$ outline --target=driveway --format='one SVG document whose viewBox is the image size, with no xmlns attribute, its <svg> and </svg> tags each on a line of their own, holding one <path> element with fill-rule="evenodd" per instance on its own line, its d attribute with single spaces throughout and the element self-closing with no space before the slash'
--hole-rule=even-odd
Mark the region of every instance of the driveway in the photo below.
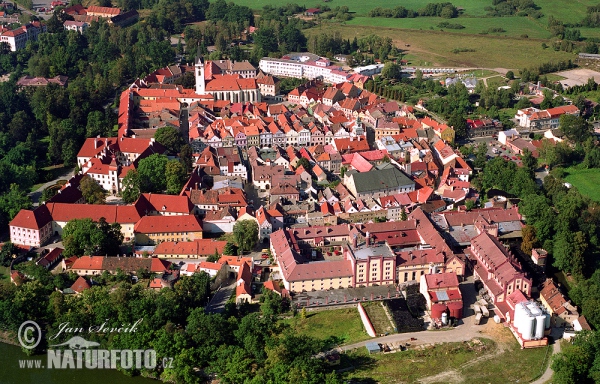
<svg viewBox="0 0 600 384">
<path fill-rule="evenodd" d="M 224 311 L 225 305 L 235 290 L 236 286 L 236 282 L 235 281 L 224 287 L 222 287 L 216 292 L 206 308 L 206 313 L 220 313 Z"/>
<path fill-rule="evenodd" d="M 29 196 L 34 204 L 34 205 L 38 205 L 39 198 L 40 198 L 43 191 L 45 189 L 50 186 L 54 185 L 60 180 L 66 180 L 68 181 L 73 175 L 73 173 L 74 169 L 70 169 L 55 179 L 46 183 L 42 185 L 37 189 L 28 194 L 30 195 Z"/>
</svg>

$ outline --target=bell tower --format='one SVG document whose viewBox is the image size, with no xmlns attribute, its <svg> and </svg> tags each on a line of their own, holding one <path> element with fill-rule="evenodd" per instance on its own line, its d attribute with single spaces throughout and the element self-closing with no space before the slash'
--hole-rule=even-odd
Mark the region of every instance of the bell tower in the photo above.
<svg viewBox="0 0 600 384">
<path fill-rule="evenodd" d="M 199 95 L 204 95 L 205 93 L 205 89 L 204 66 L 204 62 L 202 58 L 202 56 L 198 55 L 196 60 L 195 67 L 195 78 L 196 84 L 195 93 Z"/>
</svg>

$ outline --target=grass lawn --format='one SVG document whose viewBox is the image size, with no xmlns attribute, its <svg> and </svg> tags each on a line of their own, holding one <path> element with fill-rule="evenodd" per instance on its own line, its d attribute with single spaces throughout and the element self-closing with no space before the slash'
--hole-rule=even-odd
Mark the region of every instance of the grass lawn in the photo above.
<svg viewBox="0 0 600 384">
<path fill-rule="evenodd" d="M 374 328 L 377 335 L 378 334 L 393 333 L 394 329 L 383 308 L 380 302 L 372 302 L 363 304 L 364 309 L 365 309 Z"/>
<path fill-rule="evenodd" d="M 316 312 L 306 312 L 306 319 L 302 319 L 298 316 L 283 321 L 288 324 L 299 334 L 308 336 L 324 340 L 333 337 L 339 339 L 339 343 L 352 343 L 368 339 L 370 338 L 365 331 L 357 309 L 352 307 L 350 308 L 335 310 L 327 310 Z"/>
<path fill-rule="evenodd" d="M 468 343 L 448 343 L 438 344 L 431 348 L 422 350 L 411 350 L 389 354 L 381 354 L 369 355 L 364 347 L 341 357 L 347 361 L 342 360 L 342 364 L 353 365 L 358 368 L 345 374 L 345 379 L 370 379 L 377 383 L 388 384 L 403 382 L 416 382 L 421 378 L 438 374 L 458 367 L 478 357 L 492 352 L 497 348 L 495 343 L 488 339 L 480 339 L 483 344 L 471 349 Z M 464 382 L 472 382 L 474 381 L 460 381 Z M 476 380 L 475 382 L 484 382 Z"/>
<path fill-rule="evenodd" d="M 395 45 L 405 50 L 406 56 L 402 57 L 409 60 L 410 65 L 421 65 L 460 66 L 482 68 L 495 68 L 500 67 L 512 69 L 527 68 L 539 63 L 554 62 L 562 60 L 575 59 L 574 53 L 559 52 L 541 47 L 541 40 L 485 35 L 474 35 L 426 30 L 399 30 L 395 28 L 380 27 L 375 30 L 373 26 L 346 25 L 331 23 L 324 23 L 319 26 L 303 31 L 306 35 L 339 33 L 342 38 L 351 40 L 355 37 L 363 37 L 374 33 L 380 36 L 392 38 Z M 473 52 L 452 53 L 455 48 L 475 50 Z"/>
<path fill-rule="evenodd" d="M 420 0 L 377 0 L 369 2 L 365 2 L 360 0 L 331 0 L 325 4 L 332 9 L 339 6 L 348 6 L 351 12 L 354 12 L 358 15 L 366 15 L 372 9 L 376 7 L 391 8 L 398 6 L 402 6 L 408 9 L 417 10 L 424 7 L 427 2 Z M 451 2 L 457 7 L 463 7 L 468 14 L 472 16 L 480 16 L 485 15 L 485 7 L 489 5 L 487 1 L 473 0 L 455 0 Z M 278 2 L 271 0 L 232 0 L 233 3 L 246 6 L 256 10 L 260 10 L 266 5 L 280 6 L 287 3 Z M 298 4 L 303 5 L 307 8 L 316 8 L 323 7 L 323 1 L 313 0 L 306 2 L 295 2 Z"/>
<path fill-rule="evenodd" d="M 345 374 L 345 378 L 369 379 L 382 384 L 404 382 L 414 383 L 431 376 L 440 375 L 428 382 L 495 383 L 526 383 L 537 377 L 547 366 L 549 359 L 547 353 L 548 347 L 522 350 L 508 329 L 494 324 L 485 325 L 480 340 L 483 344 L 470 343 L 444 343 L 425 350 L 412 350 L 390 354 L 369 355 L 364 348 L 342 356 L 342 364 L 356 367 L 356 369 Z"/>
<path fill-rule="evenodd" d="M 504 36 L 519 37 L 526 34 L 529 38 L 544 39 L 550 38 L 551 34 L 546 30 L 545 25 L 541 25 L 537 22 L 527 18 L 514 16 L 514 17 L 491 18 L 471 17 L 462 17 L 451 19 L 446 19 L 438 17 L 423 17 L 399 19 L 387 18 L 356 17 L 345 23 L 352 25 L 370 26 L 420 30 L 434 30 L 455 33 L 474 35 L 483 33 L 491 28 L 502 28 L 506 32 L 494 33 L 490 33 L 489 36 Z M 443 22 L 454 24 L 459 24 L 465 27 L 464 29 L 455 29 L 439 28 L 437 25 Z"/>
<path fill-rule="evenodd" d="M 597 188 L 600 184 L 600 169 L 578 169 L 571 167 L 564 170 L 569 175 L 565 177 L 565 181 L 571 184 L 578 189 L 580 193 L 595 201 L 600 201 L 600 190 Z"/>
</svg>

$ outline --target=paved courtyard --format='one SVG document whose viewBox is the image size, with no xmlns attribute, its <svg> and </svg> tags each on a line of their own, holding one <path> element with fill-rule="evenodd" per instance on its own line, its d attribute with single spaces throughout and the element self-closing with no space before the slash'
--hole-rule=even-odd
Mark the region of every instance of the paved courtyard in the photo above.
<svg viewBox="0 0 600 384">
<path fill-rule="evenodd" d="M 294 295 L 293 300 L 295 305 L 313 307 L 324 305 L 329 305 L 360 302 L 361 301 L 366 301 L 383 300 L 393 298 L 403 297 L 401 292 L 398 290 L 396 285 L 387 285 L 383 286 L 363 287 L 343 289 L 335 289 L 324 291 L 315 291 L 299 293 Z"/>
</svg>

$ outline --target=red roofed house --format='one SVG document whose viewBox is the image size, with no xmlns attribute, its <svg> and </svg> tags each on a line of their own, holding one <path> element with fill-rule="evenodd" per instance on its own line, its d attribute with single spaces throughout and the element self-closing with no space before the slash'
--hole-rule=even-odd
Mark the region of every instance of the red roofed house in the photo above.
<svg viewBox="0 0 600 384">
<path fill-rule="evenodd" d="M 71 266 L 71 271 L 81 276 L 96 275 L 100 275 L 104 271 L 103 266 L 103 256 L 81 256 L 75 260 Z"/>
<path fill-rule="evenodd" d="M 107 18 L 111 18 L 118 15 L 122 13 L 121 9 L 117 8 L 105 7 L 95 6 L 91 6 L 87 8 L 86 13 L 89 16 L 95 16 Z"/>
<path fill-rule="evenodd" d="M 220 241 L 213 239 L 196 239 L 193 241 L 184 241 L 176 242 L 168 241 L 162 242 L 156 246 L 153 254 L 160 258 L 195 258 L 208 257 L 214 255 L 216 251 L 219 255 L 223 255 L 227 241 Z"/>
<path fill-rule="evenodd" d="M 144 245 L 153 244 L 158 244 L 164 241 L 188 241 L 202 238 L 202 226 L 200 220 L 194 215 L 186 216 L 144 216 L 135 224 L 134 231 L 136 244 Z"/>
<path fill-rule="evenodd" d="M 37 247 L 44 245 L 52 236 L 52 217 L 46 205 L 43 204 L 33 210 L 21 210 L 13 219 L 9 224 L 11 242 L 15 244 Z"/>
<path fill-rule="evenodd" d="M 480 280 L 489 293 L 495 304 L 505 301 L 506 297 L 516 290 L 521 290 L 526 296 L 530 296 L 531 292 L 531 280 L 525 276 L 518 261 L 514 257 L 497 238 L 484 231 L 480 234 L 471 240 L 470 254 L 476 263 L 474 267 L 474 275 L 475 279 Z"/>
<path fill-rule="evenodd" d="M 251 287 L 252 278 L 251 263 L 245 262 L 241 264 L 239 269 L 238 274 L 236 285 L 236 303 L 238 306 L 245 302 L 249 304 L 252 300 L 252 296 Z"/>
<path fill-rule="evenodd" d="M 49 270 L 51 269 L 61 260 L 62 256 L 63 249 L 58 247 L 53 249 L 48 253 L 40 258 L 35 264 L 40 265 Z"/>
<path fill-rule="evenodd" d="M 446 305 L 453 302 L 460 303 L 461 311 L 461 316 L 453 316 L 451 317 L 462 318 L 462 296 L 459 287 L 458 279 L 456 273 L 452 272 L 446 272 L 444 273 L 434 273 L 422 275 L 420 279 L 420 290 L 427 302 L 427 307 L 430 311 L 433 304 L 442 304 Z"/>
<path fill-rule="evenodd" d="M 80 276 L 70 288 L 73 291 L 77 294 L 81 293 L 82 292 L 87 289 L 90 289 L 91 287 L 90 283 L 82 276 Z"/>
<path fill-rule="evenodd" d="M 269 280 L 263 284 L 263 287 L 274 292 L 280 296 L 285 297 L 283 298 L 289 297 L 289 293 L 287 289 L 280 287 L 279 282 L 273 281 L 274 280 Z"/>
</svg>

